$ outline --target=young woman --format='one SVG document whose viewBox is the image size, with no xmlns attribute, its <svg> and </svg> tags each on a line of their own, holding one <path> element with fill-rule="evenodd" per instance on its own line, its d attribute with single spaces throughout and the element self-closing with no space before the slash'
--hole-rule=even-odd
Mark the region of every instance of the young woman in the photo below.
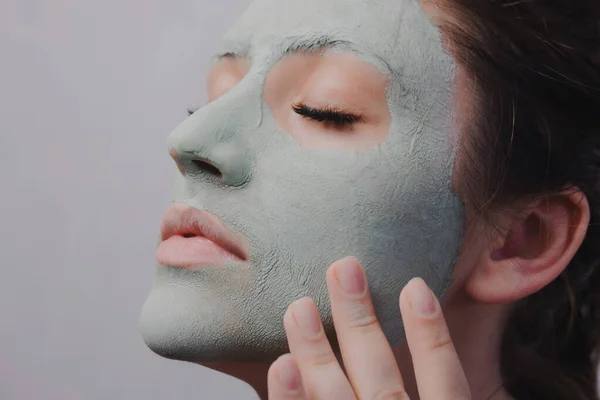
<svg viewBox="0 0 600 400">
<path fill-rule="evenodd" d="M 209 78 L 210 103 L 181 124 L 170 137 L 170 150 L 182 173 L 177 200 L 164 219 L 156 284 L 143 311 L 142 328 L 147 345 L 163 356 L 196 362 L 245 380 L 264 398 L 280 399 L 373 399 L 396 398 L 446 399 L 597 400 L 595 354 L 599 337 L 600 241 L 600 6 L 596 0 L 424 0 L 256 0 L 229 35 Z M 324 281 L 328 264 L 345 256 L 356 256 L 333 264 Z M 346 375 L 334 356 L 339 347 Z M 292 353 L 279 359 L 267 373 L 274 359 L 288 350 Z M 444 295 L 441 307 L 431 294 Z"/>
</svg>

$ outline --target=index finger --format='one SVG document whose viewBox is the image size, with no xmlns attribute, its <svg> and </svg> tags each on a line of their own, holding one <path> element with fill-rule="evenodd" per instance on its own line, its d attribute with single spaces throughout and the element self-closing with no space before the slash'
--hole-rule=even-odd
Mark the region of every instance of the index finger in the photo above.
<svg viewBox="0 0 600 400">
<path fill-rule="evenodd" d="M 439 303 L 431 291 L 422 279 L 418 278 L 412 280 L 404 289 L 400 296 L 400 307 L 405 327 L 406 335 L 413 362 L 419 392 L 421 400 L 442 400 L 471 399 L 470 388 L 455 349 Z"/>
<path fill-rule="evenodd" d="M 389 398 L 408 399 L 404 387 L 402 378 L 393 352 L 376 316 L 369 290 L 366 274 L 363 268 L 355 258 L 346 258 L 331 265 L 327 275 L 327 280 L 330 296 L 333 319 L 346 372 L 358 399 L 378 399 Z"/>
</svg>

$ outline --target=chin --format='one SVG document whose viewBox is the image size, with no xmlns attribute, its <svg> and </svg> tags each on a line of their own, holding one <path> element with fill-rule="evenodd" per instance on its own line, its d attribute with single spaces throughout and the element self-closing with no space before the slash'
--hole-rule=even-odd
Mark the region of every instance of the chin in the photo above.
<svg viewBox="0 0 600 400">
<path fill-rule="evenodd" d="M 229 362 L 258 363 L 271 363 L 287 351 L 287 343 L 279 312 L 264 315 L 260 312 L 250 313 L 239 301 L 243 302 L 244 295 L 237 296 L 222 285 L 210 285 L 206 282 L 219 281 L 219 273 L 232 277 L 220 267 L 204 268 L 200 270 L 188 270 L 180 268 L 160 267 L 155 285 L 144 305 L 140 317 L 140 329 L 144 341 L 151 350 L 162 357 L 201 364 Z"/>
</svg>

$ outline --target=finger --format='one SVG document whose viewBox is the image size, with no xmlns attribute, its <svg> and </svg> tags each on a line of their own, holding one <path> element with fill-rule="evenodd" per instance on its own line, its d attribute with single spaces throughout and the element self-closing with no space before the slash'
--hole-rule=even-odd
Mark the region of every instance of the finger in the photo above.
<svg viewBox="0 0 600 400">
<path fill-rule="evenodd" d="M 302 384 L 302 378 L 297 364 L 292 355 L 288 354 L 279 358 L 270 368 L 268 374 L 268 392 L 270 400 L 305 400 L 306 396 Z"/>
<path fill-rule="evenodd" d="M 358 398 L 363 399 L 371 399 L 390 398 L 407 399 L 402 380 L 395 357 L 386 337 L 383 332 L 376 316 L 368 288 L 365 272 L 357 260 L 353 258 L 347 258 L 332 264 L 327 274 L 327 282 L 330 295 L 333 318 L 344 364 L 351 384 Z"/>
<path fill-rule="evenodd" d="M 356 399 L 348 381 L 335 357 L 324 331 L 316 306 L 310 298 L 304 298 L 293 303 L 284 316 L 284 325 L 288 340 L 290 351 L 297 363 L 301 373 L 304 389 L 308 399 L 334 399 L 347 400 Z"/>
<path fill-rule="evenodd" d="M 400 307 L 405 327 L 407 339 L 413 362 L 420 398 L 424 400 L 471 399 L 470 389 L 452 341 L 439 303 L 432 292 L 421 278 L 412 280 L 403 290 L 400 297 Z"/>
</svg>

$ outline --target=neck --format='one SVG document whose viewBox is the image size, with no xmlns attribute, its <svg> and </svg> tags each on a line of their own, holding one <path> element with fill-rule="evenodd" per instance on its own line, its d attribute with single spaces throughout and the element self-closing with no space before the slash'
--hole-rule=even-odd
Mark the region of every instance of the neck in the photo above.
<svg viewBox="0 0 600 400">
<path fill-rule="evenodd" d="M 487 305 L 475 302 L 463 294 L 457 294 L 444 303 L 444 314 L 460 361 L 470 386 L 473 400 L 511 400 L 510 396 L 504 390 L 500 371 L 499 354 L 504 323 L 505 306 L 499 305 Z M 403 343 L 394 349 L 407 391 L 411 399 L 419 399 L 410 353 L 407 344 Z"/>
<path fill-rule="evenodd" d="M 499 365 L 499 352 L 504 322 L 505 306 L 487 305 L 475 302 L 462 294 L 457 294 L 444 303 L 445 314 L 455 347 L 470 385 L 473 400 L 510 400 L 503 388 Z M 204 365 L 210 368 L 224 373 L 246 382 L 252 386 L 262 400 L 268 399 L 267 384 L 267 373 L 270 365 L 263 364 L 219 363 Z M 404 343 L 393 349 L 405 383 L 406 389 L 411 399 L 419 400 L 408 344 Z"/>
</svg>

